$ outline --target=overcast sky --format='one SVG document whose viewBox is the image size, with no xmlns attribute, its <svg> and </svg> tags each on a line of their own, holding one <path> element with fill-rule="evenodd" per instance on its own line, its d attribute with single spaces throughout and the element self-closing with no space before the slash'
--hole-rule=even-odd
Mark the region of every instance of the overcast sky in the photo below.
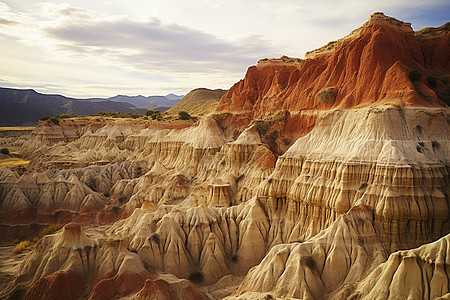
<svg viewBox="0 0 450 300">
<path fill-rule="evenodd" d="M 430 26 L 440 26 L 449 20 L 450 4 L 449 0 L 379 0 L 375 1 L 355 0 L 170 0 L 79 0 L 47 1 L 25 0 L 0 0 L 0 87 L 31 88 L 43 93 L 56 93 L 74 97 L 110 97 L 118 94 L 139 95 L 164 95 L 169 93 L 184 94 L 197 87 L 228 89 L 245 75 L 246 69 L 262 58 L 283 56 L 303 57 L 305 53 L 346 35 L 363 24 L 373 12 L 379 11 L 406 22 L 410 22 L 415 30 Z"/>
</svg>

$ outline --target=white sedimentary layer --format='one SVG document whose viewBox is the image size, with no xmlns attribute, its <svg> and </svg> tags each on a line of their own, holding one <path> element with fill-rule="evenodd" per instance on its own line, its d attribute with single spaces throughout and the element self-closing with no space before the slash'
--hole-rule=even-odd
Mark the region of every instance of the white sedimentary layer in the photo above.
<svg viewBox="0 0 450 300">
<path fill-rule="evenodd" d="M 25 206 L 37 202 L 29 199 L 34 193 L 35 180 L 41 192 L 49 189 L 47 200 L 58 196 L 66 205 L 80 207 L 84 202 L 100 208 L 101 199 L 87 189 L 109 193 L 126 204 L 131 216 L 114 224 L 107 232 L 108 236 L 120 241 L 157 271 L 172 273 L 181 278 L 189 278 L 199 271 L 203 276 L 202 284 L 211 284 L 228 274 L 243 275 L 254 266 L 241 287 L 238 297 L 251 296 L 245 293 L 272 293 L 279 296 L 312 298 L 348 296 L 356 287 L 357 282 L 384 261 L 392 251 L 416 247 L 449 233 L 449 210 L 450 112 L 445 109 L 401 108 L 390 105 L 362 109 L 329 111 L 319 114 L 316 126 L 310 133 L 296 141 L 288 151 L 277 159 L 261 140 L 255 127 L 247 128 L 234 142 L 227 139 L 213 117 L 207 116 L 193 127 L 180 130 L 143 129 L 125 137 L 112 127 L 104 129 L 96 135 L 92 133 L 62 147 L 73 156 L 89 152 L 95 143 L 97 153 L 110 151 L 120 160 L 138 161 L 135 168 L 93 167 L 45 175 L 50 178 L 46 184 L 45 176 L 23 178 L 22 182 L 31 182 L 30 189 L 13 189 L 19 177 L 17 173 L 0 169 L 0 185 L 3 198 L 10 194 L 7 202 Z M 332 270 L 343 269 L 342 275 L 334 276 Z M 137 165 L 146 173 L 138 178 Z M 94 161 L 108 156 L 92 156 Z M 288 278 L 295 278 L 295 286 Z"/>
</svg>

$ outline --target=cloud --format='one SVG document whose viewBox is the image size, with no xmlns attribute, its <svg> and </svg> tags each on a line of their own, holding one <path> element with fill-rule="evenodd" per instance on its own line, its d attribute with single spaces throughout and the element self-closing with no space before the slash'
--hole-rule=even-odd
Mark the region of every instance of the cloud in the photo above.
<svg viewBox="0 0 450 300">
<path fill-rule="evenodd" d="M 159 19 L 154 17 L 144 22 L 135 21 L 123 16 L 99 16 L 87 9 L 75 7 L 65 4 L 53 4 L 47 3 L 40 6 L 40 10 L 29 20 L 23 21 L 19 15 L 15 15 L 9 11 L 9 19 L 0 19 L 0 24 L 9 25 L 10 30 L 6 32 L 24 42 L 42 48 L 54 56 L 64 56 L 74 59 L 82 59 L 90 57 L 97 57 L 99 63 L 121 65 L 126 68 L 133 68 L 137 71 L 144 72 L 153 72 L 158 70 L 162 72 L 182 72 L 203 73 L 223 71 L 230 72 L 237 72 L 242 70 L 242 66 L 254 64 L 257 59 L 270 53 L 275 52 L 271 44 L 257 35 L 250 35 L 238 40 L 230 41 L 199 30 L 173 23 L 164 23 Z M 19 29 L 34 27 L 32 35 Z"/>
<path fill-rule="evenodd" d="M 194 1 L 172 0 L 134 0 L 132 5 L 123 0 L 96 1 L 82 0 L 59 0 L 52 3 L 32 0 L 4 0 L 0 5 L 0 53 L 2 57 L 0 85 L 28 87 L 41 87 L 46 91 L 66 93 L 72 96 L 98 96 L 119 94 L 166 94 L 173 91 L 185 93 L 196 87 L 227 88 L 242 78 L 247 67 L 256 63 L 261 58 L 285 55 L 300 57 L 306 52 L 343 37 L 364 23 L 372 12 L 383 10 L 386 14 L 411 23 L 417 29 L 427 25 L 438 26 L 428 20 L 447 20 L 448 0 L 419 1 L 415 0 L 379 0 L 375 2 L 366 0 L 316 0 L 198 0 Z"/>
</svg>

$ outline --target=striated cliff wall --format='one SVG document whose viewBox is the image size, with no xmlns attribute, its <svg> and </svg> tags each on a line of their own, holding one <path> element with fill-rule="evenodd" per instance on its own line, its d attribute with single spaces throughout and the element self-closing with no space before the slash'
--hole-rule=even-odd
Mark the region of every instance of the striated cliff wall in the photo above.
<svg viewBox="0 0 450 300">
<path fill-rule="evenodd" d="M 62 124 L 38 126 L 23 148 L 31 160 L 29 171 L 22 176 L 8 168 L 0 168 L 0 210 L 2 223 L 15 224 L 34 222 L 77 221 L 84 225 L 71 223 L 58 233 L 41 239 L 23 262 L 13 285 L 25 288 L 27 298 L 37 299 L 43 296 L 103 299 L 124 297 L 170 299 L 197 299 L 216 298 L 245 299 L 269 297 L 315 299 L 414 297 L 433 298 L 448 295 L 448 247 L 450 195 L 450 112 L 440 97 L 446 83 L 440 78 L 437 87 L 431 88 L 423 77 L 435 69 L 448 75 L 448 55 L 441 50 L 448 46 L 448 31 L 445 27 L 414 33 L 410 25 L 376 13 L 365 25 L 343 39 L 310 53 L 306 60 L 288 59 L 264 60 L 256 67 L 250 68 L 245 79 L 233 87 L 221 100 L 222 109 L 229 111 L 205 116 L 194 124 L 126 122 L 110 120 L 104 122 L 66 121 Z M 409 72 L 414 69 L 422 73 L 422 79 L 411 80 Z M 89 228 L 93 223 L 110 225 L 99 228 Z M 415 282 L 412 288 L 404 278 Z"/>
<path fill-rule="evenodd" d="M 425 32 L 415 35 L 410 25 L 386 16 L 377 12 L 361 27 L 348 36 L 310 53 L 303 61 L 282 60 L 262 61 L 248 69 L 244 79 L 235 84 L 222 98 L 216 111 L 250 112 L 256 117 L 272 114 L 281 109 L 296 111 L 315 109 L 348 108 L 356 106 L 387 102 L 397 99 L 409 106 L 421 106 L 432 107 L 449 105 L 450 99 L 442 91 L 448 89 L 449 80 L 439 81 L 436 87 L 427 86 L 427 76 L 441 76 L 448 77 L 450 70 L 449 58 L 450 48 L 448 26 L 429 34 Z M 422 76 L 417 80 L 411 80 L 409 73 L 414 70 L 418 71 Z"/>
</svg>

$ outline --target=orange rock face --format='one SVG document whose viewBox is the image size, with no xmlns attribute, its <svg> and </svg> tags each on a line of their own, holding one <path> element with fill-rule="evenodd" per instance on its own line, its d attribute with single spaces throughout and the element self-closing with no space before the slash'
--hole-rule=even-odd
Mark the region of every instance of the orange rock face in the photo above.
<svg viewBox="0 0 450 300">
<path fill-rule="evenodd" d="M 147 299 L 170 300 L 180 299 L 191 300 L 198 300 L 209 299 L 206 295 L 194 286 L 186 281 L 171 284 L 164 280 L 159 279 L 155 280 L 150 280 L 150 279 L 146 281 L 144 286 L 140 292 L 136 295 L 136 299 Z"/>
<path fill-rule="evenodd" d="M 75 272 L 69 270 L 61 272 L 54 273 L 37 281 L 31 287 L 27 292 L 25 296 L 26 299 L 69 299 L 76 299 L 80 296 L 84 289 L 86 284 L 84 278 Z"/>
<path fill-rule="evenodd" d="M 118 274 L 110 278 L 106 278 L 99 281 L 94 287 L 90 295 L 89 299 L 103 300 L 111 299 L 117 295 L 124 296 L 139 291 L 144 285 L 146 279 L 150 278 L 150 274 L 146 273 L 138 274 L 133 274 Z"/>
<path fill-rule="evenodd" d="M 428 86 L 426 78 L 435 75 L 437 71 L 441 74 L 449 74 L 450 70 L 449 56 L 450 50 L 450 34 L 446 25 L 440 30 L 415 34 L 409 23 L 404 23 L 376 12 L 363 26 L 346 37 L 308 54 L 306 60 L 267 59 L 260 61 L 257 66 L 250 67 L 244 79 L 235 84 L 222 98 L 216 111 L 252 112 L 255 117 L 262 117 L 282 109 L 292 112 L 313 109 L 349 108 L 359 105 L 388 102 L 398 98 L 407 106 L 423 106 L 427 107 L 444 106 L 447 99 L 437 97 L 437 91 L 443 87 L 447 88 L 448 82 L 440 82 L 434 87 Z M 421 74 L 419 79 L 411 81 L 410 74 L 414 69 Z"/>
</svg>

